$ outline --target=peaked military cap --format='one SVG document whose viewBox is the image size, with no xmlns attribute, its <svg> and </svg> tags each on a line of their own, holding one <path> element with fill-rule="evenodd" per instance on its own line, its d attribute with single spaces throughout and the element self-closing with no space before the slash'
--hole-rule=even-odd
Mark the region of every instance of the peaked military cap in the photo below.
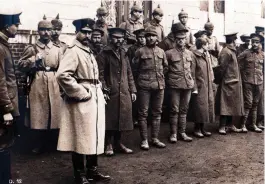
<svg viewBox="0 0 265 184">
<path fill-rule="evenodd" d="M 104 31 L 103 30 L 99 28 L 95 28 L 94 30 L 93 28 L 92 35 L 99 35 L 103 36 L 104 35 Z"/>
<path fill-rule="evenodd" d="M 249 38 L 251 37 L 245 34 L 242 34 L 240 37 L 240 38 L 242 42 L 247 42 L 245 41 L 251 39 Z"/>
<path fill-rule="evenodd" d="M 154 26 L 150 26 L 146 28 L 145 31 L 145 36 L 149 35 L 158 36 L 157 31 L 156 33 L 156 28 Z"/>
<path fill-rule="evenodd" d="M 60 30 L 63 26 L 62 22 L 59 20 L 59 14 L 57 14 L 56 18 L 51 21 L 52 24 L 54 28 L 59 28 Z"/>
<path fill-rule="evenodd" d="M 264 42 L 264 36 L 261 35 L 257 33 L 254 33 L 250 34 L 250 36 L 251 40 L 260 41 L 260 42 Z"/>
<path fill-rule="evenodd" d="M 184 17 L 188 17 L 188 13 L 186 12 L 182 9 L 180 13 L 178 15 L 179 18 Z"/>
<path fill-rule="evenodd" d="M 227 38 L 232 38 L 236 40 L 237 38 L 237 36 L 238 32 L 233 32 L 231 33 L 223 35 Z"/>
<path fill-rule="evenodd" d="M 9 7 L 0 7 L 0 29 L 2 29 L 6 26 L 10 26 L 14 24 L 20 24 L 20 20 L 19 17 L 22 12 L 20 10 L 12 8 L 13 7 L 7 8 Z"/>
<path fill-rule="evenodd" d="M 97 10 L 97 15 L 108 15 L 108 11 L 107 10 L 103 5 L 103 4 L 101 0 L 101 5 Z"/>
<path fill-rule="evenodd" d="M 182 32 L 188 32 L 188 30 L 182 23 L 178 22 L 178 23 L 173 24 L 171 28 L 171 30 L 173 33 Z"/>
<path fill-rule="evenodd" d="M 209 17 L 207 22 L 204 26 L 205 29 L 213 29 L 214 27 L 213 23 L 211 23 Z"/>
<path fill-rule="evenodd" d="M 94 27 L 95 21 L 93 19 L 89 18 L 84 18 L 82 19 L 78 19 L 73 21 L 73 25 L 75 26 L 77 32 L 81 31 L 82 30 L 92 31 L 93 29 L 93 25 Z"/>
<path fill-rule="evenodd" d="M 163 16 L 163 12 L 162 9 L 161 9 L 159 4 L 158 4 L 157 8 L 154 9 L 152 14 L 155 15 L 159 15 Z"/>
<path fill-rule="evenodd" d="M 196 39 L 202 37 L 200 36 L 205 35 L 208 33 L 204 30 L 200 30 L 194 34 L 194 36 Z"/>
<path fill-rule="evenodd" d="M 41 28 L 46 28 L 51 29 L 52 27 L 52 23 L 51 22 L 47 20 L 46 16 L 44 14 L 43 19 L 44 20 L 41 20 L 38 24 L 38 29 Z"/>
<path fill-rule="evenodd" d="M 135 30 L 133 33 L 134 34 L 137 36 L 144 36 L 145 34 L 145 29 L 142 28 L 142 29 Z"/>
<path fill-rule="evenodd" d="M 126 33 L 126 30 L 121 28 L 116 27 L 114 28 L 108 28 L 108 30 L 109 34 L 115 36 L 120 37 L 124 37 Z"/>
<path fill-rule="evenodd" d="M 259 26 L 255 26 L 255 30 L 257 30 L 255 32 L 259 34 L 259 33 L 263 33 L 261 34 L 264 35 L 264 27 Z"/>
<path fill-rule="evenodd" d="M 131 8 L 131 13 L 135 11 L 137 11 L 142 12 L 143 10 L 140 6 L 135 3 L 137 2 L 134 2 L 133 6 Z"/>
</svg>

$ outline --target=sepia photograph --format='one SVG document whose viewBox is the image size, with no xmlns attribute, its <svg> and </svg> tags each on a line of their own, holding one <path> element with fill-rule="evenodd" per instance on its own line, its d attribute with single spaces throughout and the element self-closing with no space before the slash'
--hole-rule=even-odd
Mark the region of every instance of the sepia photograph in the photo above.
<svg viewBox="0 0 265 184">
<path fill-rule="evenodd" d="M 264 184 L 264 53 L 265 0 L 0 0 L 0 184 L 194 184 Z"/>
</svg>

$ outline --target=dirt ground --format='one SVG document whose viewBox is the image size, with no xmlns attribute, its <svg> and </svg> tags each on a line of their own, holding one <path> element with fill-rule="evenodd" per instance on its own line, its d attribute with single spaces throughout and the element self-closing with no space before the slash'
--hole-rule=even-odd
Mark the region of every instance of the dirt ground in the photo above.
<svg viewBox="0 0 265 184">
<path fill-rule="evenodd" d="M 111 175 L 112 179 L 110 184 L 222 184 L 264 184 L 264 135 L 252 132 L 245 134 L 229 134 L 225 136 L 216 134 L 217 124 L 207 126 L 213 133 L 212 137 L 201 139 L 194 138 L 193 142 L 189 143 L 178 141 L 177 144 L 170 144 L 167 142 L 168 130 L 168 125 L 164 122 L 161 127 L 161 140 L 168 143 L 166 149 L 157 149 L 152 147 L 148 152 L 142 151 L 139 148 L 140 139 L 138 129 L 136 129 L 131 133 L 125 136 L 126 140 L 125 142 L 128 147 L 133 148 L 135 153 L 131 155 L 118 154 L 110 158 L 103 156 L 99 157 L 99 169 L 104 173 Z M 13 149 L 13 165 L 12 170 L 14 183 L 33 184 L 73 184 L 71 157 L 69 153 L 50 151 L 42 155 L 35 156 L 30 154 L 28 151 L 33 138 L 31 137 L 29 132 L 26 130 L 17 141 Z M 187 132 L 191 134 L 193 126 L 189 123 Z"/>
</svg>

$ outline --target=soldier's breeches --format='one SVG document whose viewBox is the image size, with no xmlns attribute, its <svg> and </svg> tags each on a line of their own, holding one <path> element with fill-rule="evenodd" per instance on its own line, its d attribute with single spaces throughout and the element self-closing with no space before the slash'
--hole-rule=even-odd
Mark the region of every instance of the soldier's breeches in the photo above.
<svg viewBox="0 0 265 184">
<path fill-rule="evenodd" d="M 247 83 L 243 83 L 243 88 L 244 102 L 244 106 L 246 109 L 250 109 L 257 110 L 257 107 L 260 99 L 262 95 L 263 89 L 263 85 L 255 85 Z"/>
</svg>

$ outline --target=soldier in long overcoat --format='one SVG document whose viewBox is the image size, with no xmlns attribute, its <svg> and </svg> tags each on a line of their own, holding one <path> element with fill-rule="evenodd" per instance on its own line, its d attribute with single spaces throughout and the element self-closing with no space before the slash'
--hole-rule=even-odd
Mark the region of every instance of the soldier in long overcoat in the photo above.
<svg viewBox="0 0 265 184">
<path fill-rule="evenodd" d="M 220 85 L 218 87 L 215 101 L 215 105 L 216 115 L 220 115 L 219 134 L 226 135 L 226 129 L 233 132 L 241 132 L 241 129 L 237 129 L 232 123 L 232 116 L 244 116 L 244 104 L 243 97 L 242 82 L 239 68 L 236 55 L 235 41 L 237 38 L 236 33 L 232 33 L 230 34 L 226 34 L 226 47 L 222 49 L 222 50 L 219 56 L 219 67 L 214 69 L 215 75 L 215 81 L 218 75 L 221 79 Z"/>
<path fill-rule="evenodd" d="M 208 43 L 207 39 L 203 38 L 196 38 L 196 45 L 197 49 L 193 51 L 195 58 L 194 66 L 195 68 L 195 77 L 198 93 L 198 94 L 193 96 L 195 97 L 191 99 L 190 109 L 191 108 L 194 119 L 195 126 L 194 127 L 194 136 L 201 138 L 205 136 L 210 136 L 212 133 L 205 131 L 204 125 L 208 123 L 213 123 L 215 119 L 214 108 L 214 102 L 213 83 L 213 73 L 211 65 L 211 56 L 207 52 L 208 47 Z"/>
<path fill-rule="evenodd" d="M 15 10 L 12 12 L 8 11 L 1 6 L 0 15 L 0 77 L 0 138 L 0 184 L 6 184 L 10 183 L 11 175 L 11 163 L 10 148 L 14 142 L 15 124 L 14 124 L 16 120 L 19 115 L 18 102 L 18 91 L 16 78 L 15 74 L 14 63 L 8 41 L 9 38 L 14 38 L 16 34 L 20 23 L 19 18 L 21 11 Z"/>
<path fill-rule="evenodd" d="M 56 75 L 59 84 L 62 89 L 62 93 L 63 101 L 61 106 L 60 121 L 60 130 L 57 149 L 60 151 L 72 151 L 72 159 L 76 184 L 89 184 L 88 180 L 109 180 L 110 176 L 105 176 L 98 172 L 97 165 L 97 155 L 104 153 L 105 123 L 105 102 L 101 87 L 101 83 L 99 81 L 99 75 L 97 63 L 89 46 L 89 41 L 91 38 L 92 28 L 95 22 L 89 18 L 74 20 L 73 23 L 76 28 L 76 38 L 71 46 L 68 47 L 65 53 Z M 84 155 L 86 156 L 86 172 L 85 174 Z"/>
<path fill-rule="evenodd" d="M 123 47 L 122 46 L 124 40 L 125 34 L 125 30 L 120 28 L 110 28 L 109 31 L 110 40 L 110 44 L 104 48 L 102 52 L 96 57 L 98 63 L 99 69 L 99 77 L 103 87 L 103 91 L 108 97 L 106 108 L 106 149 L 105 153 L 108 157 L 114 154 L 113 147 L 112 138 L 114 138 L 114 145 L 115 150 L 128 154 L 134 152 L 122 144 L 121 140 L 122 132 L 127 131 L 133 130 L 132 111 L 132 101 L 136 101 L 136 90 L 130 65 L 129 60 Z"/>
<path fill-rule="evenodd" d="M 61 101 L 59 87 L 55 75 L 62 57 L 62 51 L 60 47 L 54 43 L 50 40 L 52 26 L 51 22 L 47 20 L 44 15 L 44 20 L 40 21 L 38 25 L 38 32 L 41 38 L 33 45 L 28 45 L 23 52 L 21 57 L 18 62 L 18 68 L 25 72 L 29 73 L 30 80 L 29 89 L 28 102 L 29 100 L 29 114 L 27 114 L 29 121 L 25 122 L 26 126 L 31 129 L 35 130 L 37 143 L 35 147 L 32 151 L 37 154 L 44 151 L 44 147 L 46 143 L 45 140 L 47 140 L 48 132 L 43 130 L 58 129 L 59 125 L 60 105 Z"/>
</svg>

